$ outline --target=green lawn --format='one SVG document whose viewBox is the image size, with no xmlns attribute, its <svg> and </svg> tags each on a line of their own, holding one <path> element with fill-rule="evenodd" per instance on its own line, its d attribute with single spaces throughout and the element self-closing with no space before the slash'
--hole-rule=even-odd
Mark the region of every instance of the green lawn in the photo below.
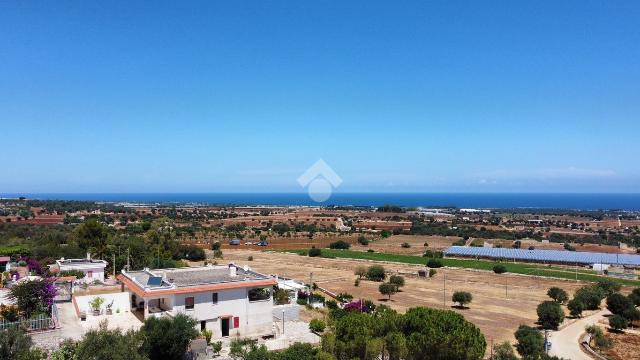
<svg viewBox="0 0 640 360">
<path fill-rule="evenodd" d="M 425 265 L 428 259 L 420 256 L 358 251 L 346 250 L 322 249 L 322 257 L 336 258 L 357 259 L 377 261 L 384 261 L 410 264 Z M 575 270 L 556 266 L 537 265 L 525 263 L 518 263 L 500 262 L 506 267 L 508 272 L 522 274 L 574 280 L 576 276 Z M 442 258 L 442 266 L 492 271 L 493 267 L 497 262 L 485 260 Z M 578 269 L 577 279 L 583 281 L 596 281 L 602 277 L 598 276 L 595 272 L 583 269 Z M 623 279 L 612 279 L 626 285 L 632 285 L 636 286 L 640 285 L 640 281 Z M 301 254 L 308 250 L 278 250 L 278 251 Z"/>
</svg>

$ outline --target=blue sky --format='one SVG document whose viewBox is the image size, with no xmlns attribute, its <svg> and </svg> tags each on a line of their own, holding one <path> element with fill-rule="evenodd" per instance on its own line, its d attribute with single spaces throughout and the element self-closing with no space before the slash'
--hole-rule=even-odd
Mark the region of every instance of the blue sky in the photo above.
<svg viewBox="0 0 640 360">
<path fill-rule="evenodd" d="M 453 1 L 236 1 L 160 2 L 13 1 L 0 3 L 0 139 L 3 166 L 0 175 L 0 192 L 236 192 L 301 191 L 295 179 L 321 157 L 343 178 L 339 191 L 417 192 L 640 192 L 640 25 L 640 1 L 457 2 Z"/>
</svg>

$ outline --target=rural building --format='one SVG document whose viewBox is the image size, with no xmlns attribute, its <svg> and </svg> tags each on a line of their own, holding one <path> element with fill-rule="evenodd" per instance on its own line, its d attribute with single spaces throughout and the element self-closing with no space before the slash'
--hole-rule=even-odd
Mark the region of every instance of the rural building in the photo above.
<svg viewBox="0 0 640 360">
<path fill-rule="evenodd" d="M 88 253 L 86 259 L 65 259 L 63 258 L 56 260 L 56 264 L 51 266 L 51 271 L 56 272 L 71 271 L 75 270 L 83 272 L 85 274 L 84 278 L 78 280 L 86 283 L 90 283 L 95 281 L 104 282 L 105 278 L 105 269 L 108 261 L 102 260 L 91 259 Z"/>
<path fill-rule="evenodd" d="M 228 266 L 211 266 L 185 268 L 132 271 L 123 271 L 117 278 L 122 284 L 122 290 L 130 293 L 132 311 L 141 311 L 144 318 L 152 317 L 171 316 L 183 313 L 195 318 L 200 324 L 199 328 L 212 330 L 214 338 L 233 336 L 255 336 L 272 334 L 273 324 L 273 309 L 272 290 L 277 281 L 271 277 L 252 271 L 248 267 L 242 268 L 230 263 Z"/>
</svg>

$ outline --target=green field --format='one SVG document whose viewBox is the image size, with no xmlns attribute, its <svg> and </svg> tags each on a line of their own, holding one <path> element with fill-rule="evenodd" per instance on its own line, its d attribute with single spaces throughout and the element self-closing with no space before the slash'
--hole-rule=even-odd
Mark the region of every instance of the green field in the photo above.
<svg viewBox="0 0 640 360">
<path fill-rule="evenodd" d="M 364 260 L 393 262 L 407 264 L 426 265 L 427 258 L 419 256 L 395 254 L 346 250 L 322 249 L 322 257 L 331 258 L 359 259 Z M 571 268 L 564 268 L 556 266 L 519 263 L 499 262 L 506 267 L 508 272 L 513 273 L 547 277 L 574 280 L 576 279 L 576 271 Z M 441 259 L 443 266 L 461 268 L 491 271 L 498 262 L 486 260 L 480 260 L 449 258 Z M 577 274 L 577 279 L 581 281 L 588 281 L 593 282 L 603 278 L 590 270 L 578 269 Z M 619 279 L 610 278 L 625 285 L 640 286 L 640 281 L 635 280 Z M 305 253 L 308 250 L 278 250 L 278 251 L 301 254 Z"/>
</svg>

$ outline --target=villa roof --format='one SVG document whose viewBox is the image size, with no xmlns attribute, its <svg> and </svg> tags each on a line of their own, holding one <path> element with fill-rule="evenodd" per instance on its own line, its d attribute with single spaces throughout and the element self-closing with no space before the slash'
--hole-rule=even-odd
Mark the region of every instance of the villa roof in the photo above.
<svg viewBox="0 0 640 360">
<path fill-rule="evenodd" d="M 210 266 L 190 268 L 164 269 L 133 271 L 124 271 L 117 278 L 138 295 L 142 296 L 213 291 L 236 288 L 276 285 L 276 280 L 268 276 L 246 269 L 229 265 L 235 267 L 235 277 L 231 273 L 228 266 Z"/>
</svg>

